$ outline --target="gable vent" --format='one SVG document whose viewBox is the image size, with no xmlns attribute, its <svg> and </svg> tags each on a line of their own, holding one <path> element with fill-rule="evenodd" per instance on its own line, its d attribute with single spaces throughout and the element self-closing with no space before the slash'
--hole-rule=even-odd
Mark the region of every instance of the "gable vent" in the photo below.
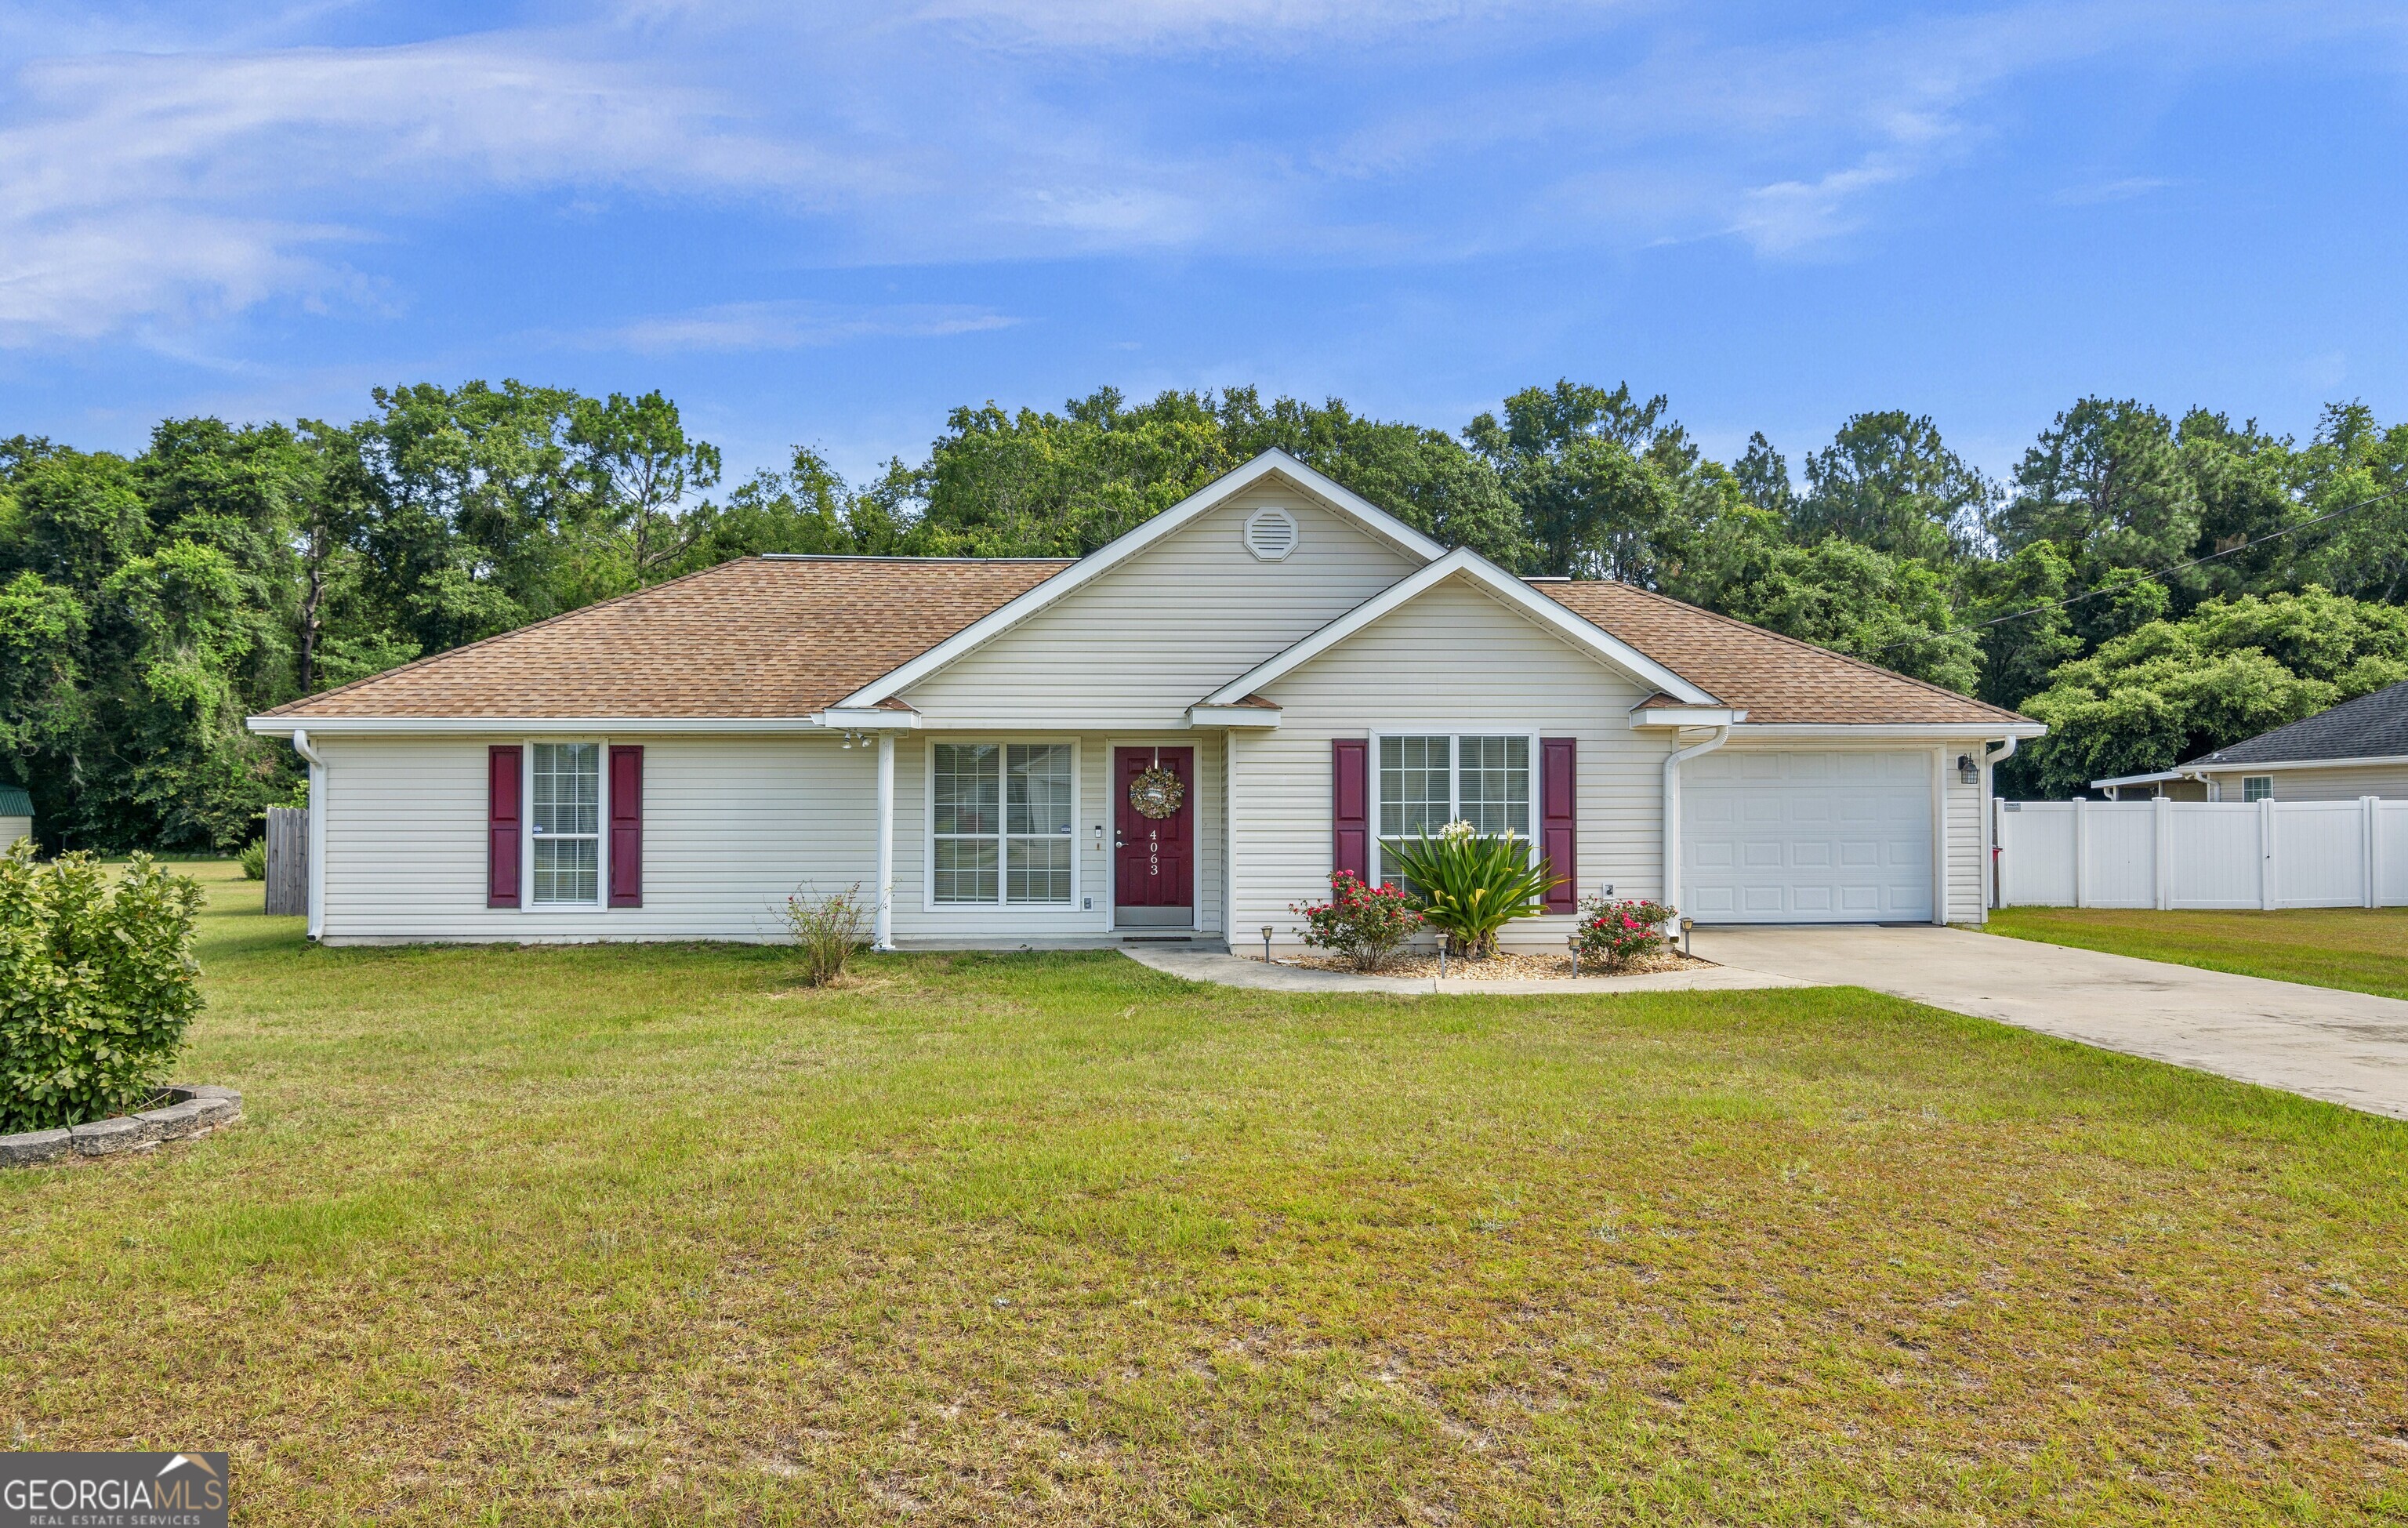
<svg viewBox="0 0 2408 1528">
<path fill-rule="evenodd" d="M 1286 510 L 1273 507 L 1257 510 L 1244 523 L 1244 541 L 1248 550 L 1258 559 L 1276 562 L 1284 559 L 1296 547 L 1298 538 L 1297 525 L 1293 515 Z"/>
</svg>

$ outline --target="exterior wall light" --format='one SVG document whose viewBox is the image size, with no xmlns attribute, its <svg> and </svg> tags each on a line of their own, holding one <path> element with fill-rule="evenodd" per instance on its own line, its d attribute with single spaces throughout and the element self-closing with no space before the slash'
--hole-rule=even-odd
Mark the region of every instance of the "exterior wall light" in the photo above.
<svg viewBox="0 0 2408 1528">
<path fill-rule="evenodd" d="M 1969 753 L 1959 755 L 1956 764 L 1961 782 L 1967 785 L 1974 785 L 1979 783 L 1979 768 L 1974 757 Z"/>
</svg>

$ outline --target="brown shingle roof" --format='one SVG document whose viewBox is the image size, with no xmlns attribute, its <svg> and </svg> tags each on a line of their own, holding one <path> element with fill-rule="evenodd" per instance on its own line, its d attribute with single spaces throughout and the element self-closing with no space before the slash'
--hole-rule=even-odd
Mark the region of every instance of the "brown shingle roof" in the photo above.
<svg viewBox="0 0 2408 1528">
<path fill-rule="evenodd" d="M 903 559 L 774 556 L 744 558 L 509 632 L 280 707 L 278 717 L 795 718 L 817 712 L 929 648 L 1069 565 L 1068 559 Z"/>
<path fill-rule="evenodd" d="M 483 641 L 278 708 L 268 715 L 290 718 L 776 718 L 807 716 L 868 684 L 1070 565 L 1070 559 L 774 557 L 747 557 Z M 2014 714 L 1661 596 L 1607 581 L 1536 582 L 1531 585 L 1728 703 L 1748 710 L 1750 723 L 1980 724 L 2022 720 Z"/>
<path fill-rule="evenodd" d="M 1724 704 L 1746 710 L 1750 725 L 1804 724 L 1975 725 L 2027 720 L 2014 713 L 1681 601 L 1611 581 L 1541 581 L 1530 585 L 1713 695 Z"/>
</svg>

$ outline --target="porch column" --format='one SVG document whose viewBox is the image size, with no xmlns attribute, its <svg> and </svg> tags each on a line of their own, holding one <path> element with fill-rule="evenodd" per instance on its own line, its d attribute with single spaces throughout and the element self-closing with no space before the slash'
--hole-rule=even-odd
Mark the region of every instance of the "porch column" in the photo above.
<svg viewBox="0 0 2408 1528">
<path fill-rule="evenodd" d="M 1680 876 L 1681 818 L 1681 765 L 1684 760 L 1714 750 L 1727 742 L 1730 732 L 1729 725 L 1716 725 L 1708 740 L 1684 747 L 1679 746 L 1679 733 L 1675 732 L 1672 748 L 1662 765 L 1662 798 L 1661 806 L 1662 842 L 1660 888 L 1662 904 L 1678 915 L 1682 910 L 1683 889 Z"/>
<path fill-rule="evenodd" d="M 878 736 L 877 810 L 878 839 L 876 878 L 876 905 L 873 929 L 873 948 L 883 951 L 894 949 L 892 918 L 893 903 L 895 813 L 895 766 L 896 742 L 893 733 L 882 731 Z"/>
</svg>

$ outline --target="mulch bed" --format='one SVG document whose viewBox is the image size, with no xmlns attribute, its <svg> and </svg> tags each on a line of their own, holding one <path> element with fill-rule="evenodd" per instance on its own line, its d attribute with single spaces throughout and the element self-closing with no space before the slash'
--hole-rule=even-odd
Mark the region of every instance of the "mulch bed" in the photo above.
<svg viewBox="0 0 2408 1528">
<path fill-rule="evenodd" d="M 1569 954 L 1531 954 L 1507 951 L 1480 961 L 1450 957 L 1445 967 L 1448 980 L 1571 979 L 1573 973 Z M 1316 970 L 1426 979 L 1439 976 L 1439 959 L 1434 952 L 1402 954 L 1374 973 L 1358 973 L 1352 960 L 1321 955 L 1291 955 L 1279 958 L 1276 964 Z M 1605 975 L 1638 974 L 1709 966 L 1711 962 L 1680 954 L 1676 949 L 1668 948 L 1632 959 L 1614 972 L 1605 972 L 1592 959 L 1583 959 L 1580 974 L 1583 979 Z"/>
</svg>

